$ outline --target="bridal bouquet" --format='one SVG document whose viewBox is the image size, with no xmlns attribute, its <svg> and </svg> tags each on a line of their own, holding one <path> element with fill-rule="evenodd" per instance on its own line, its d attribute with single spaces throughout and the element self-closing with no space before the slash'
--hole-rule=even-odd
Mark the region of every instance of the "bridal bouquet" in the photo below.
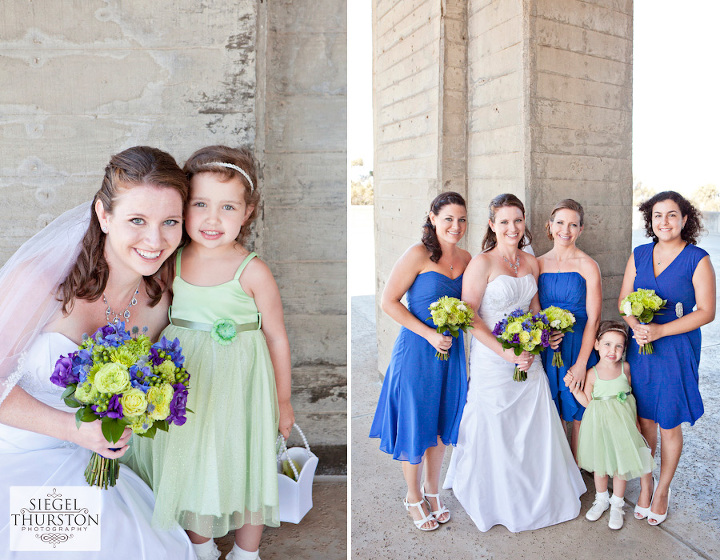
<svg viewBox="0 0 720 560">
<path fill-rule="evenodd" d="M 172 343 L 164 337 L 153 345 L 145 334 L 138 335 L 138 327 L 133 327 L 133 335 L 126 331 L 124 322 L 103 326 L 89 338 L 86 334 L 78 350 L 58 359 L 50 380 L 55 384 L 65 388 L 62 397 L 67 406 L 78 409 L 75 416 L 79 428 L 81 422 L 101 421 L 103 434 L 108 442 L 114 443 L 120 439 L 126 426 L 130 426 L 134 434 L 152 438 L 158 429 L 167 431 L 169 424 L 181 425 L 185 423 L 189 375 L 183 366 L 185 360 L 177 338 Z M 106 459 L 94 451 L 84 475 L 89 485 L 105 488 L 115 485 L 119 470 L 118 459 Z"/>
<path fill-rule="evenodd" d="M 545 315 L 549 321 L 549 326 L 555 331 L 559 331 L 563 333 L 573 332 L 572 328 L 576 321 L 575 316 L 569 311 L 555 306 L 551 306 L 541 311 L 541 313 Z M 552 365 L 558 367 L 562 367 L 564 364 L 561 353 L 558 349 L 553 352 Z"/>
<path fill-rule="evenodd" d="M 662 299 L 651 289 L 639 289 L 625 296 L 620 305 L 621 315 L 626 316 L 634 316 L 643 324 L 650 323 L 658 312 L 665 307 L 667 301 Z M 652 343 L 648 342 L 639 348 L 639 354 L 653 354 L 653 349 Z"/>
<path fill-rule="evenodd" d="M 537 356 L 541 350 L 549 346 L 551 330 L 548 319 L 542 312 L 535 315 L 519 309 L 514 311 L 497 323 L 492 333 L 502 345 L 504 349 L 512 348 L 517 357 L 525 350 Z M 527 373 L 519 369 L 516 364 L 513 376 L 513 381 L 526 381 Z"/>
<path fill-rule="evenodd" d="M 442 333 L 449 332 L 453 337 L 458 338 L 460 329 L 466 333 L 468 328 L 472 328 L 474 313 L 468 304 L 456 298 L 445 296 L 432 303 L 429 307 L 431 313 L 431 317 L 438 333 Z M 436 357 L 442 360 L 448 360 L 448 354 L 444 353 L 436 352 Z"/>
</svg>

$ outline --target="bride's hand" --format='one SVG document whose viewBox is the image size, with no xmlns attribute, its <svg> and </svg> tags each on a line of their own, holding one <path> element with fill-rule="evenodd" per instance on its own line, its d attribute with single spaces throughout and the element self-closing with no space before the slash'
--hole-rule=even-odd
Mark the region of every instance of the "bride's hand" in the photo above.
<svg viewBox="0 0 720 560">
<path fill-rule="evenodd" d="M 452 336 L 448 335 L 447 336 L 436 332 L 437 331 L 431 331 L 425 338 L 436 350 L 436 351 L 446 355 L 452 345 Z"/>
<path fill-rule="evenodd" d="M 514 350 L 512 349 L 505 349 L 502 354 L 502 356 L 505 360 L 514 364 L 522 371 L 528 371 L 534 360 L 535 356 L 527 351 L 523 351 L 519 356 L 515 355 Z"/>
<path fill-rule="evenodd" d="M 132 434 L 130 427 L 125 428 L 121 437 L 118 442 L 112 443 L 108 442 L 102 432 L 101 422 L 98 420 L 91 422 L 82 422 L 79 428 L 74 431 L 74 436 L 71 441 L 79 445 L 97 453 L 109 459 L 116 459 L 122 457 L 126 452 L 128 448 L 128 442 Z"/>
</svg>

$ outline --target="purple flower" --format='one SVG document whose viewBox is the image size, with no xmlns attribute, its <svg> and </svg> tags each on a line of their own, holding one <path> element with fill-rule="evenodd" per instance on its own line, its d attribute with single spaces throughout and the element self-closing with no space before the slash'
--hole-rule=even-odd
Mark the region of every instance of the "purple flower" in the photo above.
<svg viewBox="0 0 720 560">
<path fill-rule="evenodd" d="M 65 388 L 70 384 L 78 382 L 79 378 L 73 371 L 73 358 L 78 354 L 75 352 L 65 356 L 61 356 L 57 361 L 53 372 L 50 378 L 51 382 L 61 387 Z"/>
<path fill-rule="evenodd" d="M 157 366 L 161 364 L 165 361 L 165 358 L 159 356 L 158 347 L 157 349 L 154 345 L 150 350 L 150 356 L 151 361 L 154 366 Z"/>
<path fill-rule="evenodd" d="M 123 418 L 123 412 L 122 405 L 120 401 L 119 395 L 115 394 L 110 399 L 108 403 L 108 407 L 106 415 L 111 418 Z"/>
<path fill-rule="evenodd" d="M 513 336 L 512 343 L 520 343 L 519 336 L 520 335 L 516 334 Z"/>
<path fill-rule="evenodd" d="M 179 339 L 175 338 L 171 343 L 164 335 L 159 342 L 152 346 L 157 347 L 165 351 L 170 357 L 176 367 L 182 367 L 184 363 L 185 358 L 182 354 L 182 350 Z"/>
<path fill-rule="evenodd" d="M 170 414 L 167 419 L 169 423 L 173 423 L 177 425 L 183 425 L 186 421 L 186 407 L 188 392 L 184 385 L 180 383 L 173 385 L 175 391 L 170 406 Z"/>
<path fill-rule="evenodd" d="M 541 334 L 541 342 L 542 346 L 547 348 L 550 344 L 550 331 L 548 330 L 543 330 Z"/>
<path fill-rule="evenodd" d="M 510 317 L 515 318 L 521 317 L 524 313 L 522 309 L 517 309 L 515 310 L 509 314 Z"/>
</svg>

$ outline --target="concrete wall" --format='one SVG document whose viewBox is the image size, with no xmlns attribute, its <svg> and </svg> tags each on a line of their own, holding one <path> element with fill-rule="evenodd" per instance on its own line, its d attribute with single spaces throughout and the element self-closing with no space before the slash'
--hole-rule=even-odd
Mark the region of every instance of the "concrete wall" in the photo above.
<svg viewBox="0 0 720 560">
<path fill-rule="evenodd" d="M 294 380 L 293 402 L 299 421 L 321 459 L 322 472 L 339 472 L 345 469 L 346 372 L 345 219 L 346 200 L 345 171 L 346 26 L 344 1 L 257 2 L 253 0 L 157 3 L 127 0 L 120 3 L 91 0 L 72 2 L 10 0 L 0 5 L 0 71 L 4 85 L 0 93 L 0 219 L 4 225 L 0 246 L 0 262 L 4 262 L 24 240 L 65 210 L 93 196 L 110 155 L 133 145 L 149 144 L 171 152 L 181 164 L 196 149 L 207 144 L 255 144 L 263 206 L 256 227 L 255 248 L 269 264 L 280 286 L 292 349 Z"/>
<path fill-rule="evenodd" d="M 631 243 L 632 0 L 471 0 L 462 3 L 434 0 L 395 2 L 376 0 L 374 17 L 376 148 L 375 168 L 377 294 L 381 292 L 393 262 L 417 237 L 429 200 L 439 191 L 454 187 L 467 195 L 469 223 L 465 246 L 474 254 L 480 251 L 487 224 L 489 200 L 503 192 L 515 193 L 525 203 L 536 254 L 541 255 L 551 247 L 543 228 L 553 206 L 563 198 L 576 198 L 586 209 L 585 231 L 577 244 L 599 262 L 603 276 L 605 315 L 617 315 L 615 304 Z M 397 327 L 378 310 L 379 370 L 386 367 Z M 464 94 L 459 69 L 466 68 Z M 431 125 L 439 113 L 438 127 Z"/>
<path fill-rule="evenodd" d="M 464 2 L 458 0 L 436 1 L 410 0 L 378 0 L 373 7 L 373 42 L 374 62 L 373 81 L 375 125 L 375 152 L 374 163 L 377 294 L 381 294 L 393 265 L 406 249 L 420 240 L 422 228 L 431 200 L 444 190 L 458 190 L 464 194 L 466 183 L 464 164 L 465 137 L 464 128 L 465 77 Z M 400 327 L 378 309 L 377 324 L 381 362 L 387 364 L 394 339 Z"/>
<path fill-rule="evenodd" d="M 598 262 L 603 275 L 604 315 L 617 316 L 616 303 L 631 246 L 632 194 L 632 42 L 633 0 L 584 2 L 575 0 L 543 0 L 534 2 L 530 11 L 531 75 L 529 92 L 531 148 L 529 213 L 534 217 L 532 226 L 537 254 L 545 253 L 552 245 L 543 232 L 544 223 L 556 203 L 563 198 L 574 198 L 584 206 L 586 213 L 585 229 L 577 244 Z"/>
<path fill-rule="evenodd" d="M 265 198 L 262 233 L 258 238 L 257 248 L 267 259 L 278 280 L 282 295 L 293 356 L 293 401 L 298 423 L 303 428 L 320 460 L 320 472 L 344 471 L 346 459 L 347 379 L 346 370 L 346 300 L 346 137 L 346 3 L 335 0 L 274 0 L 259 4 L 258 97 L 257 150 L 261 160 Z"/>
</svg>

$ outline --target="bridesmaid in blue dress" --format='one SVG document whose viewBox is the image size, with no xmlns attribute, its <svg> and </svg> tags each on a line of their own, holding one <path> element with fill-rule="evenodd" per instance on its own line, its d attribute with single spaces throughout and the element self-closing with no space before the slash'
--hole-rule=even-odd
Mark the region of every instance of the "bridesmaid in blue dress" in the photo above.
<svg viewBox="0 0 720 560">
<path fill-rule="evenodd" d="M 634 333 L 627 351 L 627 360 L 633 370 L 632 389 L 636 399 L 641 430 L 653 451 L 657 444 L 657 430 L 659 424 L 661 448 L 660 477 L 654 492 L 652 474 L 641 478 L 641 492 L 635 510 L 635 517 L 642 520 L 647 516 L 649 525 L 658 525 L 666 519 L 670 500 L 670 485 L 680 458 L 683 442 L 681 423 L 688 422 L 692 425 L 704 412 L 698 385 L 698 372 L 701 343 L 700 327 L 713 321 L 716 307 L 715 275 L 708 253 L 696 246 L 697 238 L 702 229 L 701 216 L 698 210 L 681 195 L 673 191 L 664 191 L 639 206 L 644 218 L 647 235 L 653 239 L 651 243 L 636 247 L 628 261 L 618 302 L 638 288 L 652 289 L 667 302 L 665 309 L 648 324 L 642 324 L 633 316 L 624 316 Z M 652 342 L 654 349 L 652 354 L 639 355 L 637 345 Z"/>
<path fill-rule="evenodd" d="M 462 275 L 471 258 L 470 253 L 456 246 L 466 231 L 467 214 L 465 200 L 456 192 L 444 192 L 434 199 L 424 227 L 422 242 L 412 246 L 401 256 L 390 273 L 381 301 L 382 310 L 402 326 L 395 343 L 370 432 L 370 437 L 380 438 L 380 449 L 400 461 L 407 486 L 407 494 L 403 502 L 417 528 L 424 531 L 433 530 L 450 520 L 450 512 L 441 504 L 439 496 L 439 481 L 446 445 L 456 444 L 460 421 L 467 394 L 466 366 L 462 331 L 458 339 L 437 333 L 430 318 L 429 305 L 442 296 L 461 298 Z M 436 352 L 449 354 L 446 361 L 435 357 Z M 408 308 L 400 301 L 407 293 Z M 420 486 L 424 469 L 424 485 Z"/>
<path fill-rule="evenodd" d="M 570 373 L 572 377 L 571 385 L 580 389 L 584 386 L 586 371 L 598 362 L 593 350 L 602 307 L 602 291 L 600 270 L 596 262 L 575 245 L 583 229 L 584 219 L 584 208 L 574 200 L 565 198 L 555 206 L 546 225 L 547 236 L 553 241 L 553 248 L 538 259 L 540 270 L 538 285 L 540 304 L 543 309 L 553 305 L 571 311 L 577 319 L 572 331 L 565 334 L 560 343 L 559 349 L 564 365 L 560 367 L 552 365 L 553 349 L 546 350 L 542 355 L 543 364 L 548 377 L 551 394 L 562 420 L 573 423 L 570 442 L 573 455 L 577 460 L 577 446 L 580 424 L 584 411 L 564 381 L 565 376 Z"/>
</svg>

